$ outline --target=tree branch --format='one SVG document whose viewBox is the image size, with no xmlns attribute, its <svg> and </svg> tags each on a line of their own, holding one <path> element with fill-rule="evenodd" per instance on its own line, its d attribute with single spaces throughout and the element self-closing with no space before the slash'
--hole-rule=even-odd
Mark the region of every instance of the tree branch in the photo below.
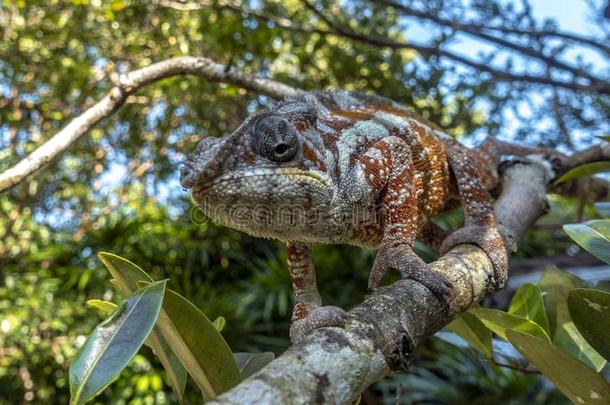
<svg viewBox="0 0 610 405">
<path fill-rule="evenodd" d="M 227 70 L 225 66 L 203 57 L 177 57 L 156 63 L 121 76 L 117 84 L 101 100 L 74 119 L 66 126 L 25 158 L 12 167 L 0 173 L 0 193 L 4 192 L 22 181 L 34 172 L 50 162 L 61 154 L 100 121 L 110 116 L 126 101 L 127 97 L 146 85 L 172 76 L 189 74 L 199 76 L 212 81 L 230 83 L 258 93 L 262 93 L 278 98 L 296 95 L 298 90 L 285 84 L 261 77 L 232 69 Z"/>
<path fill-rule="evenodd" d="M 332 29 L 330 33 L 373 45 L 395 49 L 410 49 L 415 50 L 425 55 L 443 57 L 473 68 L 481 72 L 485 72 L 491 74 L 495 79 L 504 80 L 526 82 L 540 84 L 577 91 L 584 91 L 597 92 L 601 94 L 610 94 L 610 83 L 604 80 L 599 79 L 593 80 L 589 79 L 590 84 L 584 84 L 574 81 L 568 82 L 541 76 L 535 76 L 527 74 L 518 74 L 498 69 L 493 67 L 486 63 L 474 61 L 456 53 L 437 47 L 423 45 L 410 42 L 397 42 L 385 37 L 358 33 L 332 20 L 316 7 L 307 0 L 302 0 L 303 4 L 314 13 Z"/>
<path fill-rule="evenodd" d="M 431 21 L 439 25 L 451 28 L 455 30 L 460 31 L 477 38 L 511 49 L 531 58 L 537 59 L 549 66 L 569 72 L 576 76 L 581 76 L 588 79 L 592 82 L 603 82 L 605 81 L 592 75 L 582 69 L 564 63 L 554 57 L 547 56 L 542 52 L 530 47 L 524 46 L 510 41 L 504 38 L 498 37 L 484 32 L 486 27 L 477 26 L 469 24 L 464 24 L 442 18 L 435 14 L 417 10 L 403 5 L 393 0 L 371 0 L 374 2 L 380 2 L 394 8 L 404 15 L 411 16 Z"/>
<path fill-rule="evenodd" d="M 394 371 L 406 369 L 412 361 L 415 349 L 430 336 L 447 324 L 458 314 L 467 310 L 472 303 L 480 300 L 494 291 L 493 268 L 485 252 L 472 245 L 460 245 L 431 265 L 431 270 L 439 272 L 453 282 L 454 290 L 450 309 L 446 310 L 436 296 L 420 284 L 412 280 L 402 280 L 380 289 L 350 311 L 348 322 L 344 328 L 329 327 L 316 330 L 302 343 L 291 347 L 283 354 L 260 371 L 211 403 L 218 404 L 349 403 L 354 401 L 365 388 Z M 503 192 L 496 204 L 496 215 L 508 242 L 518 240 L 529 226 L 547 210 L 546 191 L 549 180 L 554 176 L 543 164 L 520 162 L 508 167 L 503 174 Z"/>
<path fill-rule="evenodd" d="M 488 73 L 498 80 L 509 81 L 528 82 L 576 91 L 598 92 L 602 94 L 610 94 L 610 83 L 589 74 L 581 69 L 570 66 L 536 51 L 491 35 L 480 33 L 479 37 L 513 49 L 544 62 L 585 79 L 589 80 L 589 84 L 580 83 L 575 81 L 568 82 L 557 80 L 547 77 L 513 73 L 494 68 L 486 63 L 474 61 L 456 53 L 436 47 L 409 42 L 397 42 L 384 37 L 359 33 L 340 25 L 329 18 L 308 1 L 302 0 L 303 4 L 329 26 L 331 30 L 303 26 L 294 22 L 287 18 L 263 11 L 254 9 L 246 5 L 229 0 L 217 2 L 218 7 L 226 8 L 261 19 L 272 22 L 281 28 L 303 33 L 340 36 L 379 47 L 394 49 L 411 49 L 427 56 L 433 56 L 444 57 L 482 72 Z M 209 1 L 203 0 L 194 1 L 164 0 L 156 0 L 157 5 L 183 11 L 191 11 L 200 10 L 213 4 Z M 474 25 L 470 33 L 475 35 L 477 29 Z"/>
</svg>

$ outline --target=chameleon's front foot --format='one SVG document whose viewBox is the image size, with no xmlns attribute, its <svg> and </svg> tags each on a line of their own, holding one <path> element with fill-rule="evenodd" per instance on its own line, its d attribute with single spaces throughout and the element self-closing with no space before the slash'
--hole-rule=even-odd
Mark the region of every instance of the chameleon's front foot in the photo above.
<svg viewBox="0 0 610 405">
<path fill-rule="evenodd" d="M 422 284 L 438 297 L 445 306 L 449 306 L 449 300 L 451 295 L 452 287 L 451 282 L 439 273 L 434 271 L 418 256 L 413 252 L 412 247 L 406 244 L 402 244 L 395 246 L 382 245 L 378 251 L 369 278 L 368 289 L 373 291 L 380 287 L 383 277 L 390 269 L 394 269 L 398 270 L 408 278 L 412 279 Z"/>
<path fill-rule="evenodd" d="M 473 244 L 478 246 L 486 253 L 493 265 L 495 287 L 498 289 L 503 287 L 506 281 L 508 268 L 508 255 L 503 240 L 495 226 L 479 225 L 469 225 L 457 230 L 448 236 L 443 242 L 439 250 L 442 256 L 457 245 L 464 244 Z"/>
<path fill-rule="evenodd" d="M 343 327 L 347 318 L 347 313 L 341 308 L 334 306 L 320 306 L 310 311 L 304 318 L 293 320 L 290 329 L 290 339 L 292 344 L 297 344 L 303 341 L 304 338 L 316 329 L 324 327 Z M 295 306 L 295 312 L 299 310 Z"/>
</svg>

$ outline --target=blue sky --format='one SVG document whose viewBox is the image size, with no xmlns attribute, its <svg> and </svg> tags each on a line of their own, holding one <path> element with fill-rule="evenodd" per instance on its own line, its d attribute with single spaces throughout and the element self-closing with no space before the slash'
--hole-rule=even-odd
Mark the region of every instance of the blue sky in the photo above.
<svg viewBox="0 0 610 405">
<path fill-rule="evenodd" d="M 561 31 L 578 34 L 586 37 L 599 36 L 598 28 L 591 20 L 591 10 L 585 0 L 530 0 L 533 17 L 538 21 L 549 19 L 555 20 Z M 455 38 L 446 48 L 461 56 L 465 56 L 477 61 L 479 54 L 498 48 L 464 34 L 458 34 Z M 566 52 L 564 61 L 573 63 L 577 56 L 591 65 L 592 71 L 600 76 L 607 75 L 610 68 L 610 60 L 595 50 L 584 47 L 575 47 L 574 51 Z M 421 23 L 416 19 L 407 17 L 403 21 L 407 38 L 418 43 L 426 43 L 434 32 L 432 27 L 437 27 L 429 23 Z M 504 51 L 495 61 L 502 63 L 507 57 L 512 56 L 516 73 L 522 72 L 529 73 L 544 74 L 543 65 L 529 60 L 527 65 L 523 64 L 526 60 L 514 52 Z M 510 109 L 504 109 L 503 113 L 506 118 L 506 125 L 500 130 L 499 137 L 509 141 L 512 135 L 520 128 L 520 123 Z M 591 138 L 588 133 L 573 131 L 571 135 L 577 148 L 583 148 Z M 462 142 L 470 146 L 479 142 L 486 137 L 486 133 L 479 131 L 462 138 Z M 519 105 L 519 110 L 522 115 L 529 116 L 534 115 L 528 103 L 524 102 Z M 546 102 L 546 98 L 537 93 L 532 92 L 529 96 L 531 102 L 535 104 Z M 538 128 L 543 129 L 554 128 L 552 118 L 540 122 Z M 476 107 L 483 111 L 487 111 L 489 106 L 484 99 Z M 518 0 L 514 0 L 517 6 L 523 4 Z M 469 4 L 470 0 L 464 0 L 464 4 Z M 468 71 L 460 66 L 463 72 Z M 600 5 L 602 0 L 596 0 Z M 537 140 L 529 140 L 535 143 Z"/>
</svg>

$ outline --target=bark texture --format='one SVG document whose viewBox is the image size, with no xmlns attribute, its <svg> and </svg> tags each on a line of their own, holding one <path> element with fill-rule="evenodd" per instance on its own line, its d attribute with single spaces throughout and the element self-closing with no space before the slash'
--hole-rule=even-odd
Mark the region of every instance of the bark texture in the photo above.
<svg viewBox="0 0 610 405">
<path fill-rule="evenodd" d="M 412 359 L 414 350 L 430 336 L 450 322 L 456 315 L 467 310 L 471 304 L 494 292 L 493 268 L 489 259 L 481 249 L 472 245 L 460 245 L 430 265 L 433 270 L 441 273 L 453 282 L 454 292 L 451 307 L 447 309 L 427 288 L 412 280 L 401 280 L 378 290 L 349 312 L 349 320 L 344 328 L 329 327 L 316 330 L 301 344 L 293 346 L 263 369 L 211 403 L 216 404 L 315 404 L 327 403 L 346 404 L 355 401 L 365 388 L 394 371 L 407 369 Z M 508 245 L 515 249 L 516 242 L 533 222 L 547 210 L 546 193 L 548 183 L 553 174 L 548 165 L 540 161 L 514 163 L 505 169 L 503 176 L 503 191 L 496 204 L 497 217 Z"/>
</svg>

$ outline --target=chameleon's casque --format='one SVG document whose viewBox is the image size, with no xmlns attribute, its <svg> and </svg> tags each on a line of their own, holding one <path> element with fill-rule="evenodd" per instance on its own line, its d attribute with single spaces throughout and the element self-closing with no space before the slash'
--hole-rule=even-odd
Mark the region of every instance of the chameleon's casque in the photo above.
<svg viewBox="0 0 610 405">
<path fill-rule="evenodd" d="M 342 243 L 379 248 L 369 281 L 369 288 L 379 288 L 383 275 L 391 268 L 397 269 L 428 287 L 442 299 L 446 299 L 451 287 L 440 275 L 432 271 L 412 250 L 415 239 L 420 236 L 438 247 L 442 233 L 431 224 L 430 218 L 455 201 L 462 201 L 465 213 L 465 226 L 445 239 L 440 251 L 446 251 L 459 243 L 473 243 L 485 250 L 494 265 L 496 284 L 504 284 L 508 257 L 498 231 L 488 191 L 497 181 L 495 157 L 480 151 L 469 150 L 428 122 L 389 100 L 355 93 L 337 91 L 322 93 L 304 93 L 251 116 L 231 134 L 223 138 L 205 138 L 189 158 L 181 172 L 181 185 L 193 190 L 193 198 L 206 214 L 219 223 L 256 236 L 280 239 L 287 243 L 289 267 L 296 295 L 291 336 L 296 342 L 317 326 L 341 324 L 344 312 L 334 307 L 323 307 L 316 287 L 310 247 L 314 243 Z"/>
</svg>

